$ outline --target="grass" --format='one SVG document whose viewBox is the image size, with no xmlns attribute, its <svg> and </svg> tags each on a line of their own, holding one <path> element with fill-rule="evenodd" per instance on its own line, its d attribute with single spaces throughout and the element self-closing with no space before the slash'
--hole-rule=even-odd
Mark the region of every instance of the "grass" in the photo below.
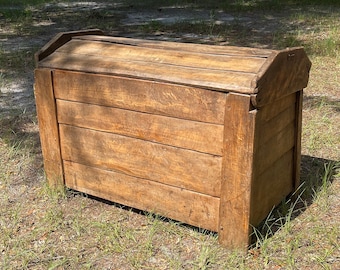
<svg viewBox="0 0 340 270">
<path fill-rule="evenodd" d="M 184 1 L 145 1 L 135 2 L 126 1 L 119 7 L 74 11 L 60 7 L 44 6 L 46 2 L 53 3 L 57 1 L 25 1 L 5 1 L 0 4 L 0 24 L 3 31 L 0 36 L 4 41 L 0 47 L 0 86 L 4 91 L 0 92 L 0 206 L 2 210 L 0 218 L 0 269 L 335 269 L 340 268 L 339 251 L 340 219 L 339 215 L 340 173 L 340 133 L 340 99 L 339 8 L 338 1 L 252 1 Z M 304 95 L 302 178 L 301 185 L 296 194 L 281 203 L 254 232 L 254 244 L 246 254 L 221 248 L 217 243 L 217 235 L 170 220 L 160 216 L 100 200 L 72 190 L 55 190 L 50 188 L 44 179 L 37 124 L 31 91 L 32 87 L 33 53 L 37 48 L 36 39 L 43 45 L 49 40 L 52 32 L 57 33 L 60 29 L 73 30 L 97 26 L 108 32 L 151 37 L 180 38 L 191 35 L 191 42 L 217 44 L 251 46 L 280 49 L 290 46 L 304 45 L 313 63 L 309 84 Z M 152 10 L 169 5 L 208 8 L 209 19 L 192 22 L 179 21 L 172 24 L 165 24 L 155 20 L 143 25 L 122 26 L 120 20 L 137 9 Z M 226 26 L 217 23 L 218 9 L 223 9 L 231 13 L 235 20 Z M 32 44 L 16 43 L 14 51 L 6 44 L 20 36 L 32 40 Z M 12 93 L 8 89 L 15 88 L 18 81 L 27 86 L 24 90 Z M 247 24 L 243 17 L 248 17 L 253 23 Z M 262 26 L 268 26 L 265 31 L 260 31 Z M 284 12 L 280 11 L 283 4 L 286 8 Z"/>
<path fill-rule="evenodd" d="M 304 0 L 300 1 L 294 0 L 235 0 L 231 1 L 217 0 L 212 1 L 200 0 L 160 0 L 156 1 L 152 0 L 146 0 L 137 2 L 132 0 L 128 0 L 127 2 L 129 6 L 141 8 L 158 8 L 166 6 L 193 6 L 201 8 L 216 9 L 223 9 L 229 11 L 236 11 L 241 12 L 256 11 L 271 10 L 269 11 L 278 10 L 282 10 L 282 8 L 293 7 L 303 7 L 307 5 L 320 6 L 325 6 L 330 5 L 335 6 L 339 6 L 339 2 L 336 0 Z"/>
<path fill-rule="evenodd" d="M 220 23 L 217 16 L 223 10 L 231 12 L 229 7 L 215 6 L 208 7 L 209 14 L 209 18 L 204 20 L 188 21 L 184 19 L 170 25 L 162 22 L 161 20 L 151 20 L 138 27 L 137 31 L 147 34 L 161 34 L 165 33 L 168 36 L 180 37 L 189 33 L 199 36 L 207 42 L 215 43 L 223 40 L 226 44 L 233 45 L 252 46 L 261 47 L 268 46 L 278 49 L 289 47 L 304 46 L 308 54 L 311 56 L 315 55 L 320 56 L 339 57 L 340 38 L 338 34 L 338 30 L 340 26 L 338 18 L 339 13 L 338 9 L 334 10 L 327 6 L 323 7 L 322 12 L 318 6 L 312 5 L 313 1 L 309 1 L 309 5 L 303 4 L 293 1 L 267 1 L 236 1 L 227 5 L 241 5 L 240 2 L 250 3 L 251 2 L 256 6 L 257 13 L 247 10 L 234 11 L 234 20 L 230 23 L 226 25 Z M 281 8 L 281 4 L 289 7 L 287 16 L 282 16 Z M 254 17 L 251 23 L 242 17 L 246 13 L 248 18 Z M 264 5 L 270 5 L 277 9 L 267 11 L 268 9 Z M 271 19 L 276 15 L 279 17 L 275 20 Z M 133 26 L 129 31 L 137 30 Z M 327 2 L 320 2 L 318 3 L 327 5 Z M 162 18 L 162 11 L 158 14 Z M 182 10 L 178 8 L 178 13 Z"/>
</svg>

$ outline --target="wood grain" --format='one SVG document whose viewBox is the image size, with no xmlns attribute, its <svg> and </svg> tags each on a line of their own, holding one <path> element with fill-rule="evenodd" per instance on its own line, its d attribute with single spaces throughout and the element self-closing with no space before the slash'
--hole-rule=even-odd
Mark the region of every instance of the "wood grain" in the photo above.
<svg viewBox="0 0 340 270">
<path fill-rule="evenodd" d="M 81 35 L 102 35 L 103 33 L 101 30 L 97 29 L 91 29 L 87 30 L 80 30 L 76 31 L 64 32 L 59 33 L 40 49 L 35 55 L 35 61 L 37 66 L 39 62 L 40 61 L 51 54 L 57 49 L 65 44 L 72 39 L 72 37 L 78 36 Z"/>
<path fill-rule="evenodd" d="M 296 103 L 296 94 L 294 93 L 292 94 L 277 100 L 274 102 L 270 104 L 268 104 L 258 109 L 260 118 L 259 121 L 264 122 L 269 121 L 284 111 L 288 108 L 292 106 Z"/>
<path fill-rule="evenodd" d="M 219 221 L 219 239 L 220 243 L 230 248 L 236 248 L 247 249 L 249 242 L 249 236 L 251 231 L 250 216 L 251 191 L 253 178 L 253 171 L 254 145 L 256 110 L 250 111 L 251 103 L 250 96 L 230 93 L 227 98 L 225 117 L 225 129 L 223 167 L 221 189 Z"/>
<path fill-rule="evenodd" d="M 273 207 L 278 205 L 293 189 L 293 185 L 292 181 L 293 175 L 293 149 L 291 149 L 274 162 L 271 166 L 260 175 L 259 175 L 254 178 L 254 183 L 252 187 L 252 192 L 251 199 L 252 197 L 251 208 L 251 218 L 250 218 L 252 226 L 257 226 L 268 214 L 273 208 Z"/>
<path fill-rule="evenodd" d="M 164 41 L 140 39 L 126 38 L 122 37 L 104 36 L 87 36 L 86 35 L 82 36 L 73 38 L 79 40 L 92 40 L 110 43 L 123 44 L 142 47 L 149 48 L 155 48 L 165 50 L 179 51 L 192 52 L 196 52 L 208 54 L 216 54 L 236 56 L 246 56 L 266 58 L 273 52 L 272 50 L 264 49 L 251 48 L 247 47 L 225 46 L 212 45 L 189 43 L 184 43 Z"/>
<path fill-rule="evenodd" d="M 64 185 L 63 172 L 59 140 L 59 133 L 56 112 L 56 107 L 53 90 L 52 81 L 52 72 L 48 69 L 37 69 L 35 72 L 35 82 L 34 91 L 36 102 L 36 107 L 38 119 L 40 136 L 41 145 L 44 161 L 44 167 L 46 176 L 49 183 L 53 187 L 60 187 Z"/>
<path fill-rule="evenodd" d="M 280 51 L 268 62 L 266 69 L 259 73 L 257 78 L 253 84 L 257 92 L 256 99 L 256 107 L 261 107 L 266 104 L 268 104 L 280 98 L 296 92 L 306 87 L 308 82 L 311 63 L 306 54 L 303 48 L 292 48 Z"/>
<path fill-rule="evenodd" d="M 259 108 L 276 100 L 291 94 L 307 86 L 311 64 L 303 48 L 292 48 L 280 51 L 268 50 L 258 50 L 247 48 L 197 45 L 189 44 L 140 40 L 97 36 L 83 36 L 72 38 L 69 34 L 67 42 L 52 49 L 54 50 L 38 60 L 39 67 L 107 74 L 151 80 L 155 81 L 173 83 L 209 89 L 224 92 L 234 92 L 253 95 L 252 102 L 254 107 Z"/>
<path fill-rule="evenodd" d="M 150 141 L 206 153 L 222 156 L 223 134 L 224 129 L 222 125 L 211 124 L 161 116 L 122 109 L 108 107 L 61 100 L 57 100 L 58 114 L 58 122 L 65 124 L 97 130 L 104 131 Z"/>
<path fill-rule="evenodd" d="M 268 121 L 264 121 L 262 117 L 261 111 L 258 112 L 257 123 L 258 127 L 259 125 L 257 137 L 260 141 L 261 144 L 264 144 L 278 133 L 282 131 L 282 129 L 286 128 L 289 124 L 295 121 L 296 111 L 296 107 L 294 102 L 292 105 L 285 110 L 275 116 Z"/>
<path fill-rule="evenodd" d="M 300 182 L 300 178 L 301 156 L 301 147 L 302 125 L 302 117 L 303 95 L 303 90 L 300 91 L 296 92 L 296 100 L 297 98 L 296 107 L 295 134 L 294 159 L 293 157 L 293 161 L 294 167 L 293 181 L 293 185 L 295 190 L 299 188 Z"/>
<path fill-rule="evenodd" d="M 110 57 L 103 57 L 95 55 L 80 55 L 69 53 L 54 52 L 53 54 L 40 61 L 39 65 L 40 67 L 87 72 L 92 73 L 110 74 L 119 76 L 137 78 L 163 82 L 172 83 L 216 90 L 223 92 L 235 91 L 242 93 L 254 93 L 253 88 L 251 85 L 254 78 L 255 74 L 249 73 L 225 70 L 207 69 L 203 67 L 199 68 L 158 63 L 135 61 L 129 58 L 122 60 L 116 59 L 114 55 Z"/>
<path fill-rule="evenodd" d="M 256 163 L 256 175 L 260 175 L 262 173 L 284 154 L 294 147 L 295 143 L 295 121 L 291 121 L 287 126 L 277 133 L 273 135 L 271 139 L 264 143 L 261 143 L 261 138 L 257 137 L 259 141 L 257 141 L 256 158 L 257 156 Z"/>
<path fill-rule="evenodd" d="M 207 229 L 212 231 L 216 231 L 218 226 L 218 219 L 219 199 L 217 198 L 194 192 L 184 189 L 130 176 L 115 172 L 91 167 L 67 161 L 64 164 L 66 176 L 66 185 L 71 188 L 96 196 L 132 207 L 157 213 L 198 227 Z"/>
<path fill-rule="evenodd" d="M 163 145 L 109 133 L 74 127 L 66 125 L 60 125 L 61 146 L 63 159 L 99 168 L 117 171 L 128 175 L 152 180 L 213 196 L 219 196 L 220 190 L 221 169 L 222 165 L 222 158 L 210 155 Z"/>
<path fill-rule="evenodd" d="M 201 89 L 183 86 L 168 84 L 111 76 L 90 74 L 74 72 L 68 72 L 56 70 L 54 73 L 54 85 L 56 98 L 87 103 L 120 108 L 185 119 L 217 124 L 224 124 L 224 120 L 225 94 Z"/>
<path fill-rule="evenodd" d="M 88 56 L 91 55 L 106 58 L 112 58 L 114 55 L 114 61 L 131 61 L 150 64 L 155 63 L 180 67 L 185 67 L 211 69 L 217 70 L 232 71 L 251 73 L 257 73 L 266 60 L 265 58 L 259 57 L 213 54 L 209 54 L 198 52 L 191 52 L 180 50 L 167 50 L 149 47 L 134 46 L 123 44 L 115 44 L 90 40 L 84 40 L 74 39 L 66 44 L 66 45 L 58 49 L 57 52 L 66 53 L 72 52 L 72 54 Z"/>
</svg>

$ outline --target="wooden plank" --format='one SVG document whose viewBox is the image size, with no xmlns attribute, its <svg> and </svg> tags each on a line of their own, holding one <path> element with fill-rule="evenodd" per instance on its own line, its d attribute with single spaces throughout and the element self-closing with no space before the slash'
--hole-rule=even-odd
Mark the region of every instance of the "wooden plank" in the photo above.
<svg viewBox="0 0 340 270">
<path fill-rule="evenodd" d="M 40 61 L 51 54 L 57 49 L 65 44 L 73 38 L 71 37 L 73 37 L 81 35 L 102 35 L 103 33 L 101 30 L 97 29 L 91 29 L 87 30 L 80 30 L 76 31 L 64 32 L 59 33 L 39 50 L 35 55 L 35 60 L 37 67 Z"/>
<path fill-rule="evenodd" d="M 65 124 L 124 135 L 141 139 L 179 147 L 206 153 L 222 156 L 223 134 L 224 127 L 220 125 L 197 122 L 155 115 L 122 109 L 108 107 L 61 100 L 57 100 L 58 114 L 58 122 Z"/>
<path fill-rule="evenodd" d="M 140 209 L 151 211 L 182 222 L 213 231 L 217 231 L 218 221 L 218 216 L 219 200 L 218 198 L 163 184 L 114 172 L 91 167 L 71 162 L 64 161 L 65 171 L 66 185 L 71 188 L 102 198 Z"/>
<path fill-rule="evenodd" d="M 54 73 L 55 83 L 54 81 L 55 94 L 57 98 L 61 99 L 101 105 L 128 109 L 143 112 L 192 120 L 218 124 L 223 124 L 224 118 L 225 94 L 201 89 L 183 86 L 138 80 L 111 76 L 87 74 L 86 73 L 68 72 L 56 70 Z"/>
<path fill-rule="evenodd" d="M 193 52 L 198 52 L 208 54 L 216 54 L 236 56 L 242 55 L 243 56 L 261 57 L 264 58 L 268 57 L 273 51 L 272 50 L 243 47 L 229 46 L 208 45 L 204 44 L 184 43 L 175 42 L 138 39 L 120 37 L 102 36 L 94 36 L 80 36 L 73 39 L 98 41 L 112 43 L 123 44 L 143 47 L 148 48 L 154 48 L 166 50 Z"/>
<path fill-rule="evenodd" d="M 261 138 L 257 136 L 256 163 L 256 175 L 260 175 L 278 159 L 285 153 L 294 147 L 295 143 L 295 121 L 291 121 L 286 127 L 276 134 L 268 141 L 266 143 L 262 143 Z"/>
<path fill-rule="evenodd" d="M 250 207 L 251 199 L 250 195 L 252 186 L 253 176 L 253 167 L 254 145 L 256 110 L 249 111 L 251 105 L 250 96 L 231 93 L 227 96 L 225 119 L 225 131 L 224 146 L 223 167 L 221 189 L 220 205 L 219 238 L 220 243 L 230 248 L 236 248 L 247 249 L 250 239 L 251 226 L 250 223 Z"/>
<path fill-rule="evenodd" d="M 278 205 L 293 189 L 292 181 L 293 173 L 293 149 L 291 149 L 278 159 L 260 175 L 254 178 L 254 183 L 252 187 L 251 217 L 250 219 L 253 226 L 257 226 L 268 214 L 272 210 L 274 206 Z"/>
<path fill-rule="evenodd" d="M 302 117 L 303 95 L 303 91 L 301 90 L 296 93 L 296 100 L 297 98 L 295 114 L 296 112 L 295 131 L 295 137 L 294 156 L 293 160 L 294 166 L 294 170 L 293 181 L 295 191 L 299 186 L 300 184 L 300 178 L 301 156 L 301 144 L 302 122 Z"/>
<path fill-rule="evenodd" d="M 260 108 L 258 108 L 260 120 L 262 122 L 269 121 L 269 120 L 274 118 L 279 114 L 286 110 L 288 108 L 292 106 L 296 103 L 296 94 L 294 93 L 290 95 L 289 95 L 278 100 L 270 104 L 268 104 Z"/>
<path fill-rule="evenodd" d="M 35 84 L 34 91 L 36 103 L 36 107 L 39 125 L 40 137 L 42 152 L 44 160 L 44 167 L 46 176 L 49 183 L 52 187 L 60 187 L 64 184 L 62 163 L 59 140 L 59 133 L 56 115 L 56 107 L 53 90 L 52 81 L 52 72 L 48 69 L 35 69 Z"/>
<path fill-rule="evenodd" d="M 268 59 L 267 68 L 262 71 L 252 85 L 255 87 L 257 93 L 256 98 L 256 107 L 261 107 L 266 104 L 273 102 L 273 101 L 296 92 L 306 87 L 308 82 L 311 63 L 306 54 L 303 48 L 291 48 L 278 52 L 272 59 Z"/>
<path fill-rule="evenodd" d="M 170 185 L 194 191 L 213 196 L 219 196 L 221 174 L 222 158 L 193 151 L 181 149 L 141 140 L 114 134 L 69 126 L 60 124 L 60 130 L 62 153 L 63 159 L 99 168 L 117 171 L 128 175 L 158 181 Z"/>
<path fill-rule="evenodd" d="M 268 104 L 258 110 L 257 116 L 256 141 L 255 143 L 256 147 L 254 161 L 254 182 L 252 188 L 252 197 L 251 224 L 256 226 L 264 219 L 274 206 L 281 202 L 281 200 L 291 192 L 293 187 L 292 181 L 293 177 L 293 170 L 294 164 L 293 155 L 295 140 L 296 95 L 295 93 L 271 104 Z M 276 113 L 274 108 L 278 108 L 281 113 Z M 273 112 L 274 116 L 270 116 Z"/>
<path fill-rule="evenodd" d="M 296 107 L 294 102 L 291 106 L 266 122 L 262 120 L 261 110 L 258 111 L 257 125 L 259 126 L 258 131 L 258 135 L 257 135 L 262 144 L 266 143 L 268 140 L 275 136 L 285 128 L 291 123 L 294 121 L 296 113 Z"/>
<path fill-rule="evenodd" d="M 241 93 L 254 93 L 254 89 L 251 85 L 255 75 L 256 74 L 240 72 L 188 67 L 170 65 L 155 63 L 149 63 L 134 61 L 120 61 L 113 55 L 110 57 L 103 57 L 91 55 L 78 55 L 67 53 L 54 52 L 53 54 L 40 61 L 39 66 L 47 68 L 51 68 L 85 72 L 117 75 L 127 77 L 147 79 L 162 82 L 174 83 L 191 86 L 216 90 L 223 92 L 235 91 Z"/>
<path fill-rule="evenodd" d="M 229 71 L 234 71 L 252 73 L 257 73 L 266 60 L 265 58 L 244 56 L 234 56 L 215 54 L 206 54 L 198 52 L 192 52 L 184 51 L 180 49 L 176 51 L 153 48 L 148 48 L 136 46 L 109 43 L 105 42 L 82 40 L 75 39 L 69 42 L 57 50 L 57 52 L 76 55 L 92 55 L 105 58 L 114 56 L 115 61 L 125 62 L 126 61 L 138 61 L 148 63 L 156 63 L 166 65 L 181 66 L 195 68 L 211 69 Z"/>
</svg>

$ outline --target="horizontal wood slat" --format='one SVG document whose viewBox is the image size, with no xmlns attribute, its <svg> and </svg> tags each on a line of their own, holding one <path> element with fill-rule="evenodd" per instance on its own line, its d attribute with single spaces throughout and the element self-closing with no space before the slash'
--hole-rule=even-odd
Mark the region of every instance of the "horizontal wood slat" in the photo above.
<svg viewBox="0 0 340 270">
<path fill-rule="evenodd" d="M 270 139 L 265 143 L 261 144 L 261 138 L 257 137 L 257 149 L 255 149 L 257 156 L 254 167 L 255 175 L 257 176 L 261 174 L 285 153 L 294 147 L 295 143 L 295 121 L 290 122 L 284 129 L 277 133 Z"/>
<path fill-rule="evenodd" d="M 81 128 L 60 124 L 60 135 L 62 154 L 63 160 L 68 160 L 95 167 L 112 170 L 134 176 L 148 179 L 179 187 L 213 196 L 219 196 L 220 193 L 221 169 L 222 158 L 210 155 L 163 145 L 109 133 Z"/>
<path fill-rule="evenodd" d="M 254 93 L 252 85 L 255 75 L 251 73 L 247 73 L 231 71 L 226 71 L 198 68 L 178 66 L 147 62 L 140 62 L 115 59 L 115 55 L 103 57 L 91 55 L 80 55 L 67 53 L 55 52 L 52 56 L 48 56 L 40 62 L 40 67 L 52 68 L 66 70 L 80 71 L 92 73 L 101 73 L 153 80 L 163 82 L 173 83 L 217 90 L 223 92 L 235 91 L 241 93 Z"/>
<path fill-rule="evenodd" d="M 184 43 L 164 41 L 146 40 L 134 39 L 130 38 L 118 37 L 105 36 L 93 35 L 83 35 L 85 36 L 76 37 L 72 39 L 85 40 L 93 40 L 111 43 L 123 44 L 137 46 L 148 48 L 154 48 L 166 50 L 172 50 L 177 51 L 179 50 L 187 52 L 196 52 L 208 54 L 216 54 L 236 56 L 248 56 L 265 58 L 269 56 L 273 52 L 272 50 L 260 49 L 244 47 L 226 46 L 211 45 L 188 43 Z"/>
<path fill-rule="evenodd" d="M 61 100 L 57 100 L 58 121 L 60 123 L 102 131 L 110 132 L 169 145 L 222 156 L 223 138 L 223 133 L 224 127 L 220 125 L 197 122 L 167 117 L 127 110 L 67 101 Z"/>
<path fill-rule="evenodd" d="M 229 71 L 233 71 L 251 73 L 257 73 L 266 60 L 265 58 L 242 56 L 233 56 L 213 54 L 207 54 L 196 52 L 190 52 L 179 50 L 175 51 L 169 50 L 165 50 L 154 48 L 149 48 L 102 42 L 95 41 L 77 40 L 78 39 L 70 41 L 64 46 L 58 49 L 57 52 L 67 53 L 71 52 L 76 55 L 91 55 L 105 58 L 109 57 L 110 58 L 114 57 L 115 61 L 119 60 L 120 61 L 139 61 L 149 63 L 156 63 L 164 65 L 170 65 L 182 67 L 202 68 L 207 70 L 211 69 Z"/>
<path fill-rule="evenodd" d="M 54 88 L 56 98 L 100 105 L 122 108 L 144 112 L 210 123 L 220 124 L 224 124 L 224 111 L 226 94 L 222 93 L 189 87 L 170 84 L 161 83 L 110 76 L 89 74 L 74 72 L 68 72 L 56 70 L 53 74 L 54 78 Z"/>
<path fill-rule="evenodd" d="M 258 130 L 257 138 L 261 141 L 261 145 L 265 143 L 283 129 L 287 127 L 287 125 L 293 122 L 295 118 L 296 112 L 296 107 L 294 103 L 289 107 L 288 108 L 269 120 L 270 121 L 264 122 L 261 118 L 261 110 L 258 114 L 258 124 L 260 128 Z"/>
<path fill-rule="evenodd" d="M 289 95 L 272 103 L 258 109 L 259 113 L 259 118 L 262 123 L 266 121 L 268 121 L 295 104 L 296 102 L 296 95 L 295 93 L 291 95 Z"/>
<path fill-rule="evenodd" d="M 284 197 L 288 195 L 293 189 L 293 183 L 292 179 L 293 175 L 293 165 L 292 161 L 293 157 L 293 149 L 291 149 L 274 162 L 271 166 L 260 175 L 255 178 L 252 189 L 251 218 L 251 224 L 256 227 L 267 215 L 273 208 L 274 206 L 279 204 Z"/>
<path fill-rule="evenodd" d="M 72 162 L 64 161 L 66 186 L 96 196 L 132 207 L 157 213 L 195 226 L 217 232 L 218 224 L 219 199 L 218 198 L 167 185 L 114 172 L 86 166 Z"/>
</svg>

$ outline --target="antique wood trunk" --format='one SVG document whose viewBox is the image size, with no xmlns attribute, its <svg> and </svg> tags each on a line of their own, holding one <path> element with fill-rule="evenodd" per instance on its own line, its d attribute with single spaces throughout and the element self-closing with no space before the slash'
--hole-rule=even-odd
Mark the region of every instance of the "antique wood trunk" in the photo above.
<svg viewBox="0 0 340 270">
<path fill-rule="evenodd" d="M 302 47 L 278 51 L 263 49 L 201 45 L 122 38 L 105 36 L 98 30 L 60 33 L 36 54 L 35 93 L 45 171 L 48 181 L 52 186 L 65 185 L 70 188 L 138 209 L 155 212 L 173 219 L 219 233 L 219 242 L 228 247 L 247 247 L 252 227 L 260 223 L 276 204 L 295 189 L 299 184 L 302 90 L 307 84 L 311 64 Z"/>
</svg>

